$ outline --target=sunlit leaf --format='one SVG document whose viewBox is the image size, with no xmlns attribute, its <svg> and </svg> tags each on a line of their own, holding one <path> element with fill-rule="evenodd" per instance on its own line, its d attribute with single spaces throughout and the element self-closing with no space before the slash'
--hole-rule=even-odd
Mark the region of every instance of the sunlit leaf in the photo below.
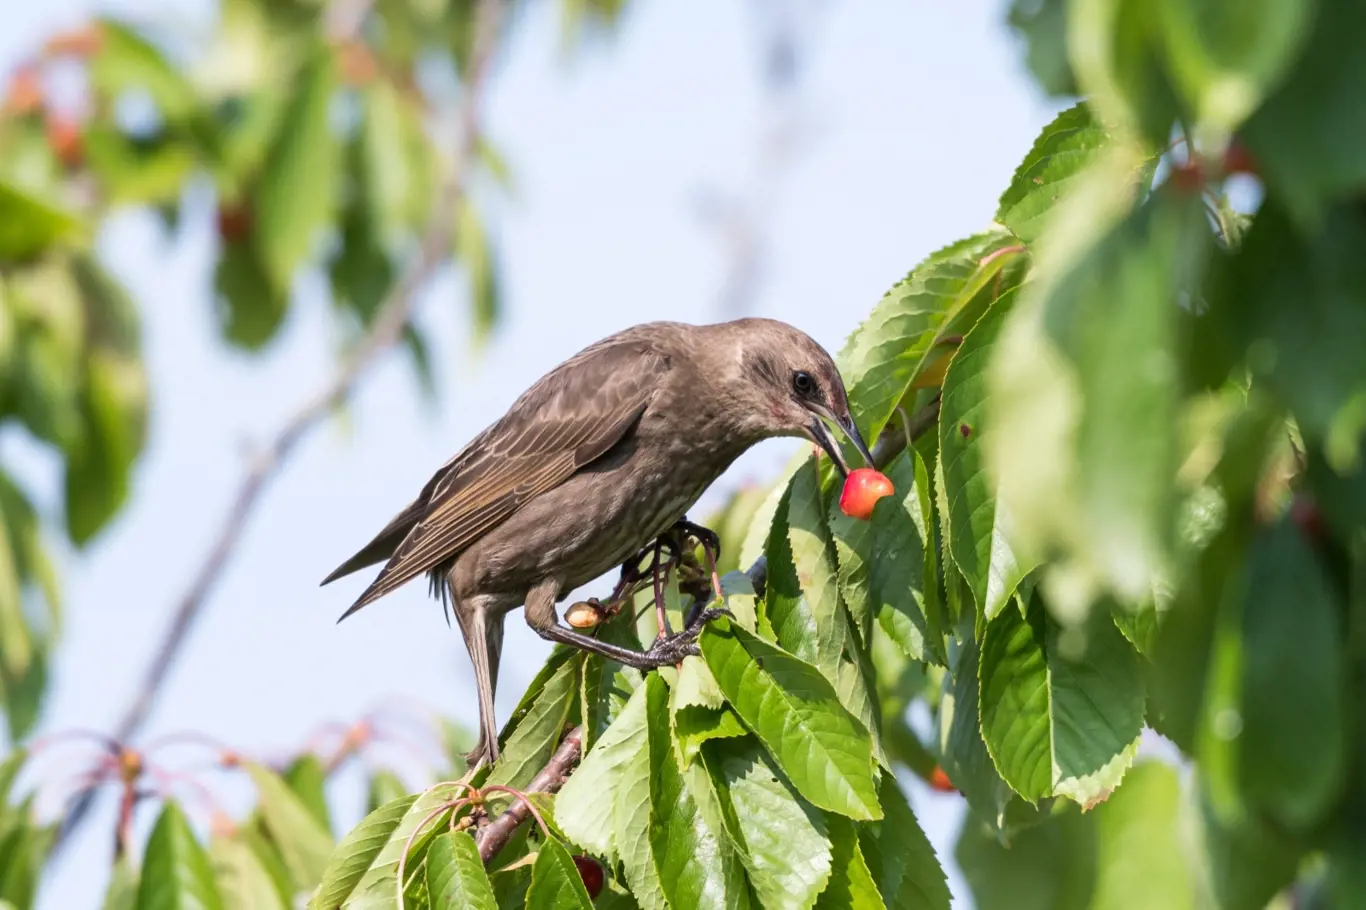
<svg viewBox="0 0 1366 910">
<path fill-rule="evenodd" d="M 216 885 L 209 856 L 198 842 L 179 807 L 174 802 L 166 802 L 146 845 L 136 903 L 137 910 L 224 910 L 223 899 Z"/>
<path fill-rule="evenodd" d="M 260 764 L 251 761 L 242 763 L 257 789 L 259 812 L 297 887 L 301 889 L 311 889 L 321 881 L 333 849 L 332 837 L 279 775 Z"/>
<path fill-rule="evenodd" d="M 860 848 L 874 880 L 889 910 L 949 910 L 950 896 L 944 873 L 933 848 L 893 775 L 884 771 L 878 793 L 885 813 L 883 820 L 866 823 L 859 830 Z"/>
<path fill-rule="evenodd" d="M 873 775 L 871 735 L 842 707 L 832 686 L 816 669 L 734 625 L 719 619 L 705 628 L 700 640 L 704 656 L 726 697 L 748 727 L 755 732 L 800 794 L 815 806 L 858 819 L 880 818 Z"/>
<path fill-rule="evenodd" d="M 530 885 L 526 897 L 527 910 L 592 910 L 593 906 L 573 859 L 563 845 L 552 837 L 541 842 L 536 860 L 532 867 Z"/>
<path fill-rule="evenodd" d="M 428 849 L 426 878 L 428 899 L 431 910 L 496 910 L 497 905 L 492 886 L 473 838 L 462 832 L 446 832 L 435 838 Z M 533 889 L 535 886 L 535 873 L 533 869 Z"/>
<path fill-rule="evenodd" d="M 618 718 L 602 735 L 561 789 L 556 799 L 555 819 L 564 832 L 577 845 L 615 861 L 618 853 L 613 820 L 627 794 L 621 782 L 630 763 L 638 760 L 645 734 L 645 691 L 639 687 L 631 696 Z"/>
<path fill-rule="evenodd" d="M 388 802 L 371 812 L 343 838 L 332 853 L 325 868 L 319 889 L 312 903 L 319 908 L 339 907 L 344 903 L 384 848 L 417 799 L 417 795 L 405 795 Z"/>
<path fill-rule="evenodd" d="M 886 906 L 863 856 L 855 826 L 849 819 L 831 815 L 828 820 L 832 846 L 832 867 L 828 884 L 815 903 L 816 910 L 884 910 Z"/>
</svg>

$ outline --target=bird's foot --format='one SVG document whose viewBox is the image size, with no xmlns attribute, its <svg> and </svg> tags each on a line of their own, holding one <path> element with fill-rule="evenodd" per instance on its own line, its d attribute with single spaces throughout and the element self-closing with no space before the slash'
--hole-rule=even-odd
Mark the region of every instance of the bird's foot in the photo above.
<svg viewBox="0 0 1366 910">
<path fill-rule="evenodd" d="M 714 531 L 701 525 L 682 519 L 675 523 L 672 529 L 697 541 L 702 547 L 710 552 L 714 559 L 719 559 L 721 554 L 721 542 L 718 534 Z"/>
<path fill-rule="evenodd" d="M 697 656 L 701 653 L 696 641 L 707 622 L 722 616 L 733 618 L 732 612 L 724 608 L 709 608 L 697 612 L 682 631 L 671 635 L 658 637 L 644 656 L 647 661 L 655 666 L 675 665 L 687 656 Z"/>
</svg>

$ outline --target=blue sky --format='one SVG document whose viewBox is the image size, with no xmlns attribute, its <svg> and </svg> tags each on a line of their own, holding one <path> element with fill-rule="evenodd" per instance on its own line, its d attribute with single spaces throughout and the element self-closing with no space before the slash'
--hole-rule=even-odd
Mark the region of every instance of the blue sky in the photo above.
<svg viewBox="0 0 1366 910">
<path fill-rule="evenodd" d="M 406 362 L 385 361 L 355 400 L 349 425 L 331 424 L 309 438 L 271 489 L 158 705 L 147 735 L 197 729 L 253 754 L 282 754 L 327 720 L 351 720 L 387 696 L 414 697 L 472 725 L 476 716 L 469 660 L 422 585 L 412 585 L 339 626 L 333 623 L 365 580 L 320 589 L 316 582 L 402 506 L 437 467 L 550 366 L 603 335 L 648 319 L 715 320 L 725 272 L 726 246 L 697 213 L 696 196 L 707 185 L 740 190 L 755 171 L 757 147 L 768 122 L 758 76 L 758 36 L 750 5 L 635 0 L 618 36 L 569 64 L 558 51 L 558 23 L 548 2 L 532 6 L 495 72 L 486 121 L 516 170 L 517 196 L 494 214 L 505 270 L 506 319 L 480 356 L 471 354 L 462 286 L 447 275 L 424 294 L 421 317 L 438 339 L 440 403 L 420 402 Z M 791 321 L 834 350 L 889 286 L 928 252 L 985 226 L 1014 167 L 1054 109 L 1027 80 L 998 2 L 913 0 L 899 3 L 813 3 L 811 55 L 801 94 L 812 139 L 775 187 L 764 231 L 768 260 L 752 313 Z M 206 213 L 179 236 L 166 236 L 148 216 L 117 217 L 101 241 L 102 254 L 142 302 L 155 400 L 149 448 L 138 469 L 132 505 L 89 551 L 63 560 L 69 614 L 43 730 L 109 727 L 124 708 L 172 608 L 222 520 L 253 441 L 262 440 L 329 375 L 333 337 L 319 283 L 306 281 L 283 336 L 260 358 L 228 352 L 215 340 L 209 291 L 211 243 Z M 0 15 L 0 68 L 6 71 L 51 28 L 75 24 L 96 8 L 202 25 L 212 7 L 203 1 L 5 3 Z M 92 907 L 103 883 L 113 824 L 112 806 L 104 805 L 42 895 L 43 908 Z M 505 718 L 549 648 L 513 616 L 499 690 L 499 714 Z M 958 819 L 957 800 L 913 788 L 913 801 L 943 858 L 949 859 Z M 773 474 L 793 449 L 777 440 L 753 450 L 713 490 L 709 503 L 745 479 Z M 29 467 L 50 510 L 57 507 L 51 465 L 11 439 L 0 439 L 0 455 Z M 230 802 L 243 796 L 230 782 L 222 790 Z"/>
</svg>

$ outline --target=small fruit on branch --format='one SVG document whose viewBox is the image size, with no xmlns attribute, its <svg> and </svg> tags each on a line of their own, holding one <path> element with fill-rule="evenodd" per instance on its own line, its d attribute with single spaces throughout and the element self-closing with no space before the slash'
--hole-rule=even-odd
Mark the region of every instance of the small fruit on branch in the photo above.
<svg viewBox="0 0 1366 910">
<path fill-rule="evenodd" d="M 933 769 L 928 779 L 928 783 L 931 788 L 937 791 L 950 793 L 958 791 L 942 767 L 936 765 Z"/>
<path fill-rule="evenodd" d="M 594 859 L 588 856 L 576 854 L 572 857 L 590 898 L 595 899 L 602 891 L 605 881 L 603 867 Z"/>
<path fill-rule="evenodd" d="M 862 520 L 867 520 L 871 517 L 876 501 L 894 492 L 894 485 L 883 473 L 871 468 L 860 468 L 851 472 L 845 481 L 839 501 L 840 510 L 846 515 Z"/>
<path fill-rule="evenodd" d="M 565 621 L 575 629 L 587 629 L 596 627 L 602 620 L 602 614 L 598 607 L 588 601 L 580 601 L 571 605 L 565 612 Z"/>
</svg>

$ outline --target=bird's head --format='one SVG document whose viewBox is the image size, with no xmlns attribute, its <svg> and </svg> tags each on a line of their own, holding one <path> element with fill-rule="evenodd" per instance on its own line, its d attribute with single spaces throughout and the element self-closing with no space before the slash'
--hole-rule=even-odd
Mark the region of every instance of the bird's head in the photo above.
<svg viewBox="0 0 1366 910">
<path fill-rule="evenodd" d="M 724 324 L 735 343 L 732 379 L 733 393 L 742 399 L 749 429 L 762 436 L 797 436 L 809 438 L 827 452 L 845 476 L 850 469 L 832 432 L 831 425 L 838 426 L 870 466 L 873 459 L 852 418 L 843 381 L 831 356 L 812 337 L 783 322 L 765 319 L 744 319 Z"/>
</svg>

